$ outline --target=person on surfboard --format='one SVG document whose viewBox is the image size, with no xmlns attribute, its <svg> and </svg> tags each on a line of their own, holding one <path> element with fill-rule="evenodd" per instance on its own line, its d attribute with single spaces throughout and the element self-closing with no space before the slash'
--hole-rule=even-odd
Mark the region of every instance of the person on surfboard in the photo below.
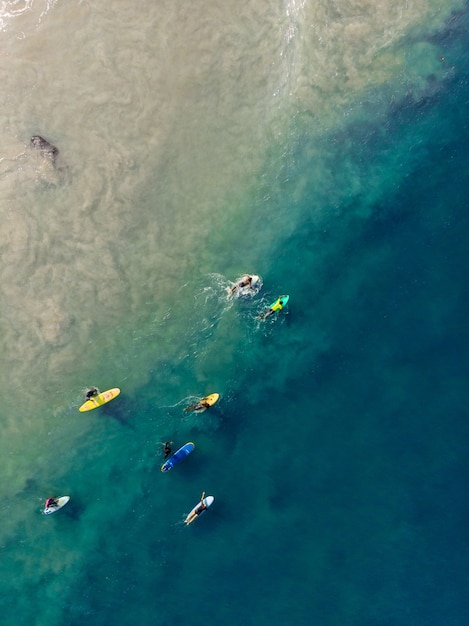
<svg viewBox="0 0 469 626">
<path fill-rule="evenodd" d="M 201 499 L 200 497 L 200 502 L 195 509 L 187 518 L 184 522 L 188 525 L 207 508 L 207 507 L 204 501 L 205 496 L 205 492 L 202 492 Z"/>
<path fill-rule="evenodd" d="M 198 402 L 197 403 L 185 408 L 184 411 L 188 412 L 189 411 L 195 411 L 200 410 L 205 408 L 206 409 L 210 407 L 211 406 L 205 397 Z"/>
<path fill-rule="evenodd" d="M 228 291 L 229 295 L 231 295 L 237 291 L 239 289 L 241 289 L 245 287 L 249 287 L 249 289 L 253 289 L 252 283 L 253 279 L 253 275 L 245 275 L 231 288 Z"/>
<path fill-rule="evenodd" d="M 270 307 L 270 308 L 265 311 L 260 315 L 258 317 L 259 320 L 264 320 L 266 319 L 273 314 L 278 311 L 278 312 L 282 310 L 284 305 L 285 297 L 288 301 L 288 296 L 280 296 Z"/>
<path fill-rule="evenodd" d="M 88 389 L 85 395 L 85 397 L 86 401 L 87 401 L 96 396 L 99 394 L 99 389 L 93 387 L 89 389 Z"/>
</svg>

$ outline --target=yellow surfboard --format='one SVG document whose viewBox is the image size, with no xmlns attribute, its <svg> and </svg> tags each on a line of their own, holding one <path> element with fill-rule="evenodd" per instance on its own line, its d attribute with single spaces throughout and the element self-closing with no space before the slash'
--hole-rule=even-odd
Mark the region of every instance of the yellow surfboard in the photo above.
<svg viewBox="0 0 469 626">
<path fill-rule="evenodd" d="M 102 392 L 88 400 L 78 408 L 80 412 L 84 412 L 92 410 L 101 406 L 107 403 L 117 397 L 120 393 L 120 388 L 112 388 L 112 389 Z"/>
</svg>

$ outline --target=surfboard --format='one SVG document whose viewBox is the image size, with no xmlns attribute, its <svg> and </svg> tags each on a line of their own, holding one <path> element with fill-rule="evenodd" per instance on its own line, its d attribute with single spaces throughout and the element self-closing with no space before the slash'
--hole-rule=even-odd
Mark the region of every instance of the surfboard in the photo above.
<svg viewBox="0 0 469 626">
<path fill-rule="evenodd" d="M 88 400 L 78 408 L 80 412 L 84 412 L 92 410 L 101 406 L 109 402 L 115 398 L 119 395 L 121 390 L 118 388 L 112 388 L 97 395 Z"/>
<path fill-rule="evenodd" d="M 203 500 L 198 502 L 190 512 L 184 521 L 185 524 L 188 525 L 190 524 L 203 514 L 212 504 L 214 501 L 214 496 L 206 496 Z"/>
<path fill-rule="evenodd" d="M 199 409 L 195 409 L 196 414 L 197 413 L 201 413 L 205 411 L 208 408 L 214 405 L 219 399 L 220 395 L 218 393 L 214 393 L 205 397 L 201 400 L 199 402 L 205 401 L 208 403 L 209 407 L 203 407 Z"/>
<path fill-rule="evenodd" d="M 45 506 L 43 513 L 46 515 L 49 515 L 56 512 L 68 503 L 70 499 L 70 496 L 62 496 L 58 498 L 53 498 L 58 502 L 58 506 Z"/>
<path fill-rule="evenodd" d="M 194 443 L 188 442 L 180 448 L 171 456 L 165 461 L 161 467 L 161 472 L 166 472 L 170 470 L 178 464 L 188 456 L 195 448 Z"/>
</svg>

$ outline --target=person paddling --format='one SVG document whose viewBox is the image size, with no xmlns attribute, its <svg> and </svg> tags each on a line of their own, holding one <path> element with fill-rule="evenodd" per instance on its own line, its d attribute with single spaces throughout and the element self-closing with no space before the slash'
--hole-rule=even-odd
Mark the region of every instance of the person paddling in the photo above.
<svg viewBox="0 0 469 626">
<path fill-rule="evenodd" d="M 195 518 L 201 514 L 207 507 L 204 501 L 205 496 L 205 492 L 206 491 L 202 492 L 201 498 L 199 503 L 196 507 L 188 516 L 184 522 L 188 525 L 193 522 Z"/>
<path fill-rule="evenodd" d="M 289 296 L 285 295 L 282 295 L 265 311 L 260 315 L 259 314 L 258 319 L 263 320 L 261 319 L 266 319 L 273 314 L 282 310 L 284 306 L 289 300 Z"/>
<path fill-rule="evenodd" d="M 185 408 L 184 411 L 188 412 L 191 411 L 198 411 L 202 409 L 206 409 L 210 407 L 211 406 L 205 397 L 198 402 L 197 403 Z"/>
<path fill-rule="evenodd" d="M 229 295 L 231 295 L 236 292 L 236 291 L 245 287 L 249 287 L 249 289 L 253 289 L 252 283 L 253 281 L 253 276 L 251 275 L 246 275 L 239 279 L 238 282 L 228 291 Z"/>
</svg>

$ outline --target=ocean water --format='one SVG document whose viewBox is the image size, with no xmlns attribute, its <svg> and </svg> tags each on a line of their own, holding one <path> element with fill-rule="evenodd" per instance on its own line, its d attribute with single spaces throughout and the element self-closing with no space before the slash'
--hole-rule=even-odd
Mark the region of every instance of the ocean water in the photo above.
<svg viewBox="0 0 469 626">
<path fill-rule="evenodd" d="M 27 0 L 0 5 L 0 117 L 1 346 L 0 601 L 2 625 L 167 624 L 400 626 L 465 625 L 469 620 L 468 582 L 468 329 L 468 4 L 418 0 L 413 3 L 325 2 L 205 2 L 202 8 L 179 2 L 62 2 Z M 89 385 L 121 388 L 122 394 L 108 406 L 83 415 L 77 410 Z M 170 439 L 178 446 L 194 440 L 195 452 L 169 474 L 161 474 L 162 442 Z M 227 298 L 226 288 L 245 271 L 261 275 L 263 289 L 253 298 Z M 188 529 L 182 522 L 203 491 L 216 497 L 212 509 Z M 287 310 L 261 324 L 256 316 L 282 292 L 291 295 Z M 218 404 L 203 414 L 184 413 L 184 407 L 213 390 L 222 394 Z M 45 497 L 70 494 L 68 507 L 48 518 L 41 513 Z M 60 149 L 55 165 L 29 143 L 38 133 Z"/>
</svg>

